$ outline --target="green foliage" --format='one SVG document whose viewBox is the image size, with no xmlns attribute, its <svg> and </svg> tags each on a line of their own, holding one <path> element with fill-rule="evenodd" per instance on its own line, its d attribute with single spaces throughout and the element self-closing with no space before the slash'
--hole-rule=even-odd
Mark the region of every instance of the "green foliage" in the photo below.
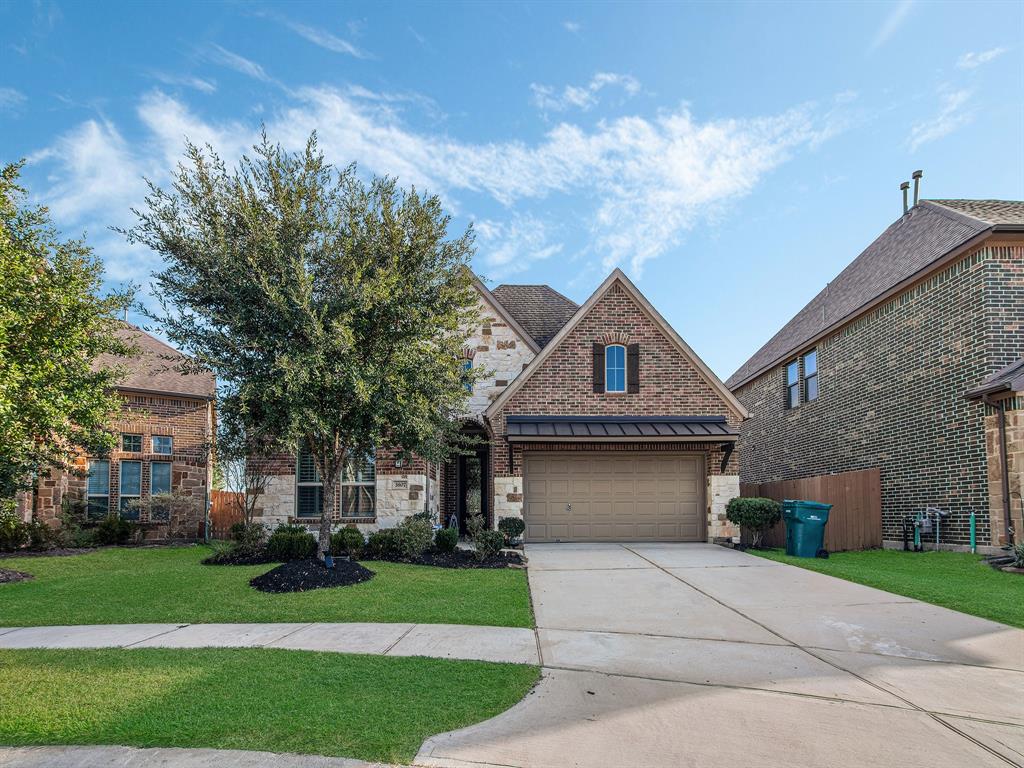
<svg viewBox="0 0 1024 768">
<path fill-rule="evenodd" d="M 127 355 L 133 350 L 115 335 L 119 327 L 117 317 L 132 298 L 128 292 L 101 295 L 102 263 L 81 240 L 60 241 L 45 208 L 27 206 L 25 190 L 18 184 L 21 162 L 0 168 L 0 497 L 11 497 L 17 490 L 31 487 L 32 479 L 52 467 L 66 469 L 79 449 L 100 456 L 115 447 L 115 436 L 108 428 L 121 403 L 112 386 L 121 372 L 115 367 L 94 367 L 93 363 L 100 354 Z"/>
<path fill-rule="evenodd" d="M 436 531 L 434 543 L 439 552 L 449 553 L 456 550 L 458 542 L 458 530 L 446 527 Z"/>
<path fill-rule="evenodd" d="M 81 523 L 85 516 L 85 504 L 72 502 L 70 504 L 66 498 L 62 506 L 62 511 L 59 516 L 60 526 L 58 530 L 59 540 L 59 546 L 75 548 L 92 547 L 95 543 L 93 530 L 82 527 Z"/>
<path fill-rule="evenodd" d="M 348 555 L 354 558 L 360 558 L 366 545 L 366 541 L 361 531 L 356 528 L 350 528 L 346 527 L 341 529 L 332 535 L 331 540 L 331 553 L 334 555 Z"/>
<path fill-rule="evenodd" d="M 1020 568 L 1024 568 L 1024 542 L 1019 542 L 1014 545 L 1012 552 L 1013 561 L 1012 563 L 1013 567 Z"/>
<path fill-rule="evenodd" d="M 307 443 L 325 487 L 319 544 L 321 551 L 329 549 L 331 503 L 336 498 L 337 480 L 346 458 L 383 446 L 397 446 L 436 462 L 444 459 L 459 442 L 458 420 L 468 397 L 460 357 L 470 329 L 480 322 L 470 266 L 473 231 L 449 239 L 449 220 L 438 197 L 399 189 L 393 179 L 377 178 L 364 184 L 353 166 L 338 169 L 327 163 L 312 135 L 303 152 L 290 153 L 264 139 L 232 170 L 213 153 L 189 144 L 169 190 L 152 187 L 135 227 L 126 233 L 129 242 L 147 245 L 165 260 L 166 269 L 155 276 L 155 294 L 170 311 L 157 318 L 172 341 L 194 357 L 195 365 L 215 371 L 224 393 L 222 408 L 243 416 L 247 428 L 274 437 L 290 449 Z"/>
<path fill-rule="evenodd" d="M 28 537 L 28 548 L 33 551 L 44 551 L 60 544 L 60 536 L 57 530 L 44 522 L 37 520 L 32 520 L 26 526 Z"/>
<path fill-rule="evenodd" d="M 122 519 L 115 514 L 110 514 L 99 523 L 93 531 L 93 538 L 96 544 L 101 546 L 110 545 L 123 545 L 132 542 L 137 534 L 138 528 L 136 524 L 130 521 Z"/>
<path fill-rule="evenodd" d="M 475 536 L 473 542 L 477 559 L 482 561 L 494 556 L 500 552 L 504 545 L 505 538 L 502 532 L 495 530 L 484 530 Z"/>
<path fill-rule="evenodd" d="M 263 545 L 267 538 L 267 529 L 262 523 L 254 522 L 237 522 L 231 526 L 230 531 L 233 540 L 240 545 L 254 547 Z"/>
<path fill-rule="evenodd" d="M 285 562 L 313 557 L 316 552 L 317 544 L 316 539 L 304 526 L 290 525 L 281 525 L 276 528 L 267 541 L 266 552 L 269 559 L 276 562 Z"/>
<path fill-rule="evenodd" d="M 525 530 L 525 523 L 521 518 L 515 517 L 504 517 L 499 520 L 498 526 L 498 530 L 504 534 L 506 545 L 510 545 L 516 542 Z"/>
<path fill-rule="evenodd" d="M 430 522 L 421 518 L 409 517 L 402 521 L 395 529 L 397 537 L 397 547 L 399 555 L 406 559 L 415 559 L 424 553 L 430 546 L 434 538 L 434 529 Z"/>
<path fill-rule="evenodd" d="M 398 557 L 399 553 L 397 530 L 393 528 L 380 530 L 373 532 L 368 536 L 365 548 L 365 554 L 376 559 L 389 559 Z"/>
<path fill-rule="evenodd" d="M 726 511 L 728 521 L 740 527 L 751 534 L 753 547 L 759 547 L 764 534 L 781 519 L 781 503 L 771 499 L 758 497 L 735 497 L 729 501 Z"/>
<path fill-rule="evenodd" d="M 26 545 L 29 539 L 27 527 L 16 512 L 13 500 L 6 502 L 0 509 L 0 551 L 13 551 Z"/>
</svg>

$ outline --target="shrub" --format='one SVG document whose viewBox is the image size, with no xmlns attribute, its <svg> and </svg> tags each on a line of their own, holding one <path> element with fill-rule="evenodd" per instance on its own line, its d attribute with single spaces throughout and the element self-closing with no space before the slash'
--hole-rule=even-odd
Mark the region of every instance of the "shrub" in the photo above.
<svg viewBox="0 0 1024 768">
<path fill-rule="evenodd" d="M 203 564 L 216 565 L 246 565 L 272 562 L 268 555 L 266 546 L 262 544 L 254 545 L 235 542 L 213 542 L 214 552 L 203 560 Z"/>
<path fill-rule="evenodd" d="M 9 501 L 0 510 L 0 551 L 15 551 L 29 542 L 29 535 L 27 527 L 15 511 L 14 501 Z"/>
<path fill-rule="evenodd" d="M 525 532 L 525 523 L 521 518 L 513 517 L 504 517 L 499 520 L 498 526 L 498 530 L 504 534 L 506 545 L 512 545 Z"/>
<path fill-rule="evenodd" d="M 282 524 L 278 526 L 268 539 L 266 545 L 266 553 L 269 560 L 277 562 L 286 562 L 305 559 L 313 557 L 317 551 L 317 539 L 303 526 Z"/>
<path fill-rule="evenodd" d="M 232 525 L 230 529 L 231 537 L 238 545 L 252 547 L 256 547 L 264 544 L 267 536 L 267 529 L 262 523 L 254 522 L 237 522 Z"/>
<path fill-rule="evenodd" d="M 125 545 L 134 539 L 138 528 L 133 522 L 122 519 L 115 514 L 110 514 L 99 523 L 94 530 L 93 537 L 95 543 L 102 546 L 107 545 Z"/>
<path fill-rule="evenodd" d="M 474 545 L 477 559 L 481 561 L 497 555 L 503 547 L 505 538 L 501 531 L 493 530 L 486 530 L 480 532 L 474 539 Z"/>
<path fill-rule="evenodd" d="M 434 531 L 432 523 L 421 518 L 410 517 L 402 521 L 398 527 L 394 529 L 397 533 L 397 545 L 400 556 L 407 559 L 415 559 L 424 553 L 434 540 Z"/>
<path fill-rule="evenodd" d="M 424 510 L 413 514 L 408 517 L 407 520 L 421 520 L 429 523 L 433 526 L 434 520 L 434 513 L 428 510 Z"/>
<path fill-rule="evenodd" d="M 1024 568 L 1024 542 L 1020 542 L 1015 544 L 1011 553 L 1013 558 L 1012 566 L 1018 568 Z"/>
<path fill-rule="evenodd" d="M 453 528 L 442 528 L 436 531 L 434 543 L 437 550 L 444 553 L 454 552 L 457 547 L 459 535 L 457 529 Z"/>
<path fill-rule="evenodd" d="M 371 557 L 379 559 L 385 559 L 397 557 L 399 553 L 398 542 L 397 529 L 393 528 L 376 531 L 370 534 L 365 547 L 364 552 Z"/>
<path fill-rule="evenodd" d="M 771 499 L 758 497 L 735 497 L 728 502 L 726 513 L 727 519 L 732 523 L 751 533 L 751 546 L 759 549 L 764 533 L 781 520 L 781 503 Z"/>
<path fill-rule="evenodd" d="M 346 527 L 341 529 L 332 535 L 331 540 L 331 555 L 347 555 L 358 559 L 362 554 L 366 543 L 361 531 L 356 528 L 350 528 Z"/>
<path fill-rule="evenodd" d="M 59 535 L 56 529 L 41 521 L 33 520 L 27 524 L 26 528 L 28 536 L 28 549 L 35 551 L 43 551 L 51 548 L 55 546 L 59 543 Z"/>
</svg>

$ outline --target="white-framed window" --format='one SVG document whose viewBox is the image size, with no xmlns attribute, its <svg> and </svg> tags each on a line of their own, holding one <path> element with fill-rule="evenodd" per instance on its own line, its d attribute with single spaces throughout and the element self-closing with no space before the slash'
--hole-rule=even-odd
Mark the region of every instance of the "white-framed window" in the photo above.
<svg viewBox="0 0 1024 768">
<path fill-rule="evenodd" d="M 154 496 L 161 494 L 167 494 L 171 492 L 172 478 L 172 464 L 169 462 L 152 462 L 150 466 L 150 494 Z"/>
<path fill-rule="evenodd" d="M 341 517 L 353 517 L 362 518 L 375 516 L 375 482 L 376 478 L 375 467 L 375 451 L 370 451 L 365 455 L 346 463 L 342 474 L 341 497 Z"/>
<path fill-rule="evenodd" d="M 785 408 L 796 408 L 800 403 L 800 393 L 799 360 L 794 360 L 788 363 L 785 370 L 786 381 Z"/>
<path fill-rule="evenodd" d="M 142 478 L 142 461 L 121 461 L 119 469 L 119 510 L 120 516 L 126 519 L 138 519 L 138 508 L 131 509 L 132 503 L 137 501 L 141 498 Z"/>
<path fill-rule="evenodd" d="M 818 379 L 818 372 L 816 356 L 816 349 L 807 352 L 803 357 L 804 393 L 804 402 L 811 402 L 817 399 L 819 394 Z"/>
<path fill-rule="evenodd" d="M 169 455 L 173 454 L 173 436 L 164 436 L 154 435 L 152 438 L 152 453 L 162 455 Z"/>
<path fill-rule="evenodd" d="M 605 392 L 626 392 L 626 347 L 617 343 L 605 347 Z"/>
<path fill-rule="evenodd" d="M 142 451 L 142 434 L 122 434 L 122 451 L 126 452 L 141 453 Z"/>
<path fill-rule="evenodd" d="M 298 451 L 296 478 L 296 499 L 295 516 L 300 517 L 320 517 L 323 495 L 323 485 L 309 449 L 304 446 Z"/>
<path fill-rule="evenodd" d="M 110 464 L 109 460 L 91 459 L 88 464 L 87 497 L 87 503 L 86 514 L 89 519 L 104 519 L 109 512 Z"/>
</svg>

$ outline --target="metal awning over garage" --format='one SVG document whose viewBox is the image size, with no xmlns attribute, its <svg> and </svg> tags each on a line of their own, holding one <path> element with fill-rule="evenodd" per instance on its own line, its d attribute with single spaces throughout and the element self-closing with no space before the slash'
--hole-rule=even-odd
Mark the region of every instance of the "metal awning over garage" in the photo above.
<svg viewBox="0 0 1024 768">
<path fill-rule="evenodd" d="M 622 417 L 600 416 L 533 416 L 516 415 L 507 417 L 507 437 L 510 442 L 655 442 L 732 442 L 738 439 L 738 430 L 727 423 L 726 418 L 719 416 L 626 416 Z"/>
</svg>

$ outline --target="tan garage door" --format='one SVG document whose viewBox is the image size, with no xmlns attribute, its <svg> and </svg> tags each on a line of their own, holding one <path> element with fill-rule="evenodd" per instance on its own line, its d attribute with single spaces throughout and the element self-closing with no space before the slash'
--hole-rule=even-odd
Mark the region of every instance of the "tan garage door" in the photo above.
<svg viewBox="0 0 1024 768">
<path fill-rule="evenodd" d="M 526 540 L 530 542 L 575 541 L 700 541 L 705 539 L 702 457 L 690 454 L 643 453 L 567 453 L 526 454 L 524 468 Z"/>
</svg>

